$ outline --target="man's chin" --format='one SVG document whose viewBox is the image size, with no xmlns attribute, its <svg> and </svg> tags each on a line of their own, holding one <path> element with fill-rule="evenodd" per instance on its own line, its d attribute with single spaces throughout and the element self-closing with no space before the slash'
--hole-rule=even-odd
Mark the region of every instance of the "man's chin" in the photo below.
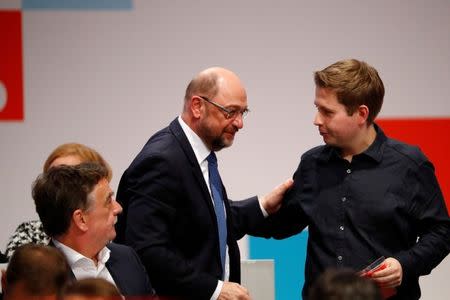
<svg viewBox="0 0 450 300">
<path fill-rule="evenodd" d="M 212 148 L 213 151 L 219 151 L 224 148 L 230 147 L 233 143 L 234 139 L 220 139 L 213 143 Z"/>
<path fill-rule="evenodd" d="M 332 146 L 334 146 L 334 141 L 327 135 L 322 135 L 323 141 L 326 144 Z"/>
<path fill-rule="evenodd" d="M 112 242 L 115 238 L 116 237 L 116 233 L 114 230 L 114 234 L 113 232 L 109 237 L 109 240 Z"/>
</svg>

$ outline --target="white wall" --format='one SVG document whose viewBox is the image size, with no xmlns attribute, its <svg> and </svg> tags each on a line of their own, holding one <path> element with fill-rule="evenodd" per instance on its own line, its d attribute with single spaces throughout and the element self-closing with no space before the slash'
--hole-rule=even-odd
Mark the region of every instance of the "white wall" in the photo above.
<svg viewBox="0 0 450 300">
<path fill-rule="evenodd" d="M 245 1 L 171 0 L 163 1 L 135 0 L 132 11 L 23 11 L 24 78 L 25 82 L 25 123 L 0 123 L 0 189 L 2 193 L 0 219 L 0 248 L 4 249 L 9 235 L 21 221 L 37 218 L 30 194 L 30 184 L 39 173 L 46 157 L 55 146 L 64 142 L 75 141 L 87 144 L 100 151 L 113 167 L 115 174 L 112 184 L 116 187 L 121 174 L 150 135 L 167 124 L 180 112 L 185 86 L 195 73 L 207 67 L 217 65 L 230 68 L 240 75 L 247 88 L 251 112 L 245 122 L 245 128 L 238 134 L 233 147 L 219 153 L 221 173 L 232 197 L 238 199 L 257 193 L 267 192 L 296 169 L 300 154 L 321 141 L 312 123 L 314 113 L 312 72 L 340 59 L 353 57 L 365 60 L 377 68 L 384 81 L 387 91 L 381 116 L 450 116 L 450 17 L 450 2 L 446 0 L 424 1 L 414 0 L 344 1 L 249 0 Z M 439 299 L 426 296 L 427 290 L 438 289 L 431 280 L 426 282 L 424 299 Z M 438 287 L 445 299 L 450 298 L 450 286 L 444 285 Z M 449 276 L 448 265 L 440 276 Z M 246 242 L 241 246 L 245 256 Z"/>
</svg>

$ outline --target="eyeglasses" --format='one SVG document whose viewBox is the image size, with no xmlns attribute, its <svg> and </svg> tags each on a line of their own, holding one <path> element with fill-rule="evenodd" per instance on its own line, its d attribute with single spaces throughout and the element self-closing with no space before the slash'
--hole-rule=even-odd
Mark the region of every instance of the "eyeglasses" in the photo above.
<svg viewBox="0 0 450 300">
<path fill-rule="evenodd" d="M 198 96 L 202 99 L 211 104 L 215 106 L 225 113 L 226 120 L 227 119 L 233 119 L 237 117 L 240 114 L 243 118 L 246 117 L 250 110 L 248 108 L 242 109 L 233 109 L 227 108 L 213 101 L 208 98 L 203 96 Z"/>
</svg>

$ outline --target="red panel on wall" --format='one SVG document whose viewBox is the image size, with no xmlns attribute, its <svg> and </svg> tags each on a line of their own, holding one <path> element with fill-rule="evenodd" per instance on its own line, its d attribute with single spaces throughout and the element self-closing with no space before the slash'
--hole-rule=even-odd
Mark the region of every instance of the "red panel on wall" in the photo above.
<svg viewBox="0 0 450 300">
<path fill-rule="evenodd" d="M 412 119 L 383 119 L 377 120 L 377 124 L 381 126 L 386 134 L 393 138 L 410 144 L 419 146 L 435 167 L 436 175 L 440 184 L 444 197 L 446 201 L 447 209 L 450 213 L 450 118 L 422 118 L 424 119 L 416 118 Z"/>
<path fill-rule="evenodd" d="M 24 119 L 23 83 L 22 43 L 21 12 L 13 10 L 0 11 L 0 100 L 0 121 L 19 121 Z"/>
</svg>

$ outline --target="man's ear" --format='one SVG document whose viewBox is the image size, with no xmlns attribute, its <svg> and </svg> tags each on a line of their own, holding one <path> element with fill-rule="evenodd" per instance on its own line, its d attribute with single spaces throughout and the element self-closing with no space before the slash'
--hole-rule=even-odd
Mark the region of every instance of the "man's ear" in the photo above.
<svg viewBox="0 0 450 300">
<path fill-rule="evenodd" d="M 366 124 L 369 116 L 369 108 L 365 105 L 360 105 L 357 110 L 358 118 L 358 123 L 361 125 Z"/>
<path fill-rule="evenodd" d="M 87 221 L 87 217 L 85 213 L 80 209 L 78 209 L 74 211 L 72 215 L 72 222 L 74 226 L 80 230 L 84 232 L 85 232 L 88 230 Z"/>
<path fill-rule="evenodd" d="M 197 96 L 192 96 L 192 97 L 190 101 L 190 107 L 189 107 L 193 116 L 196 118 L 200 118 L 202 114 L 203 105 L 202 104 L 201 98 Z"/>
</svg>

